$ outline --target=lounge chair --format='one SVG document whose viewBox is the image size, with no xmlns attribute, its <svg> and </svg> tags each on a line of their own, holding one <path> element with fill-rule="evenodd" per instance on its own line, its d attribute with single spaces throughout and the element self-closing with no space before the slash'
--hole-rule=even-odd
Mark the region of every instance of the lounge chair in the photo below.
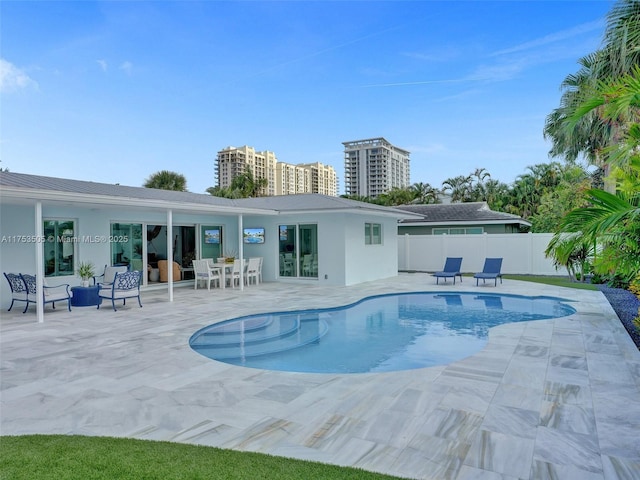
<svg viewBox="0 0 640 480">
<path fill-rule="evenodd" d="M 495 286 L 497 286 L 497 279 L 500 278 L 502 284 L 501 266 L 503 258 L 486 258 L 484 266 L 483 271 L 475 274 L 474 277 L 477 281 L 478 286 L 479 279 L 483 279 L 483 283 L 488 279 L 494 279 L 495 283 Z"/>
<path fill-rule="evenodd" d="M 447 257 L 445 263 L 443 270 L 432 274 L 436 277 L 437 285 L 440 278 L 444 278 L 446 282 L 446 278 L 453 278 L 453 283 L 455 284 L 456 275 L 460 277 L 460 281 L 462 282 L 462 276 L 460 271 L 463 258 L 461 257 Z"/>
<path fill-rule="evenodd" d="M 140 296 L 140 291 L 141 271 L 126 271 L 121 273 L 116 273 L 113 283 L 109 285 L 102 284 L 98 294 L 100 298 L 111 299 L 113 310 L 117 311 L 115 307 L 115 300 L 123 299 L 123 305 L 126 305 L 126 298 L 137 298 L 140 307 L 142 307 Z M 98 302 L 97 308 L 100 309 L 100 302 Z"/>
</svg>

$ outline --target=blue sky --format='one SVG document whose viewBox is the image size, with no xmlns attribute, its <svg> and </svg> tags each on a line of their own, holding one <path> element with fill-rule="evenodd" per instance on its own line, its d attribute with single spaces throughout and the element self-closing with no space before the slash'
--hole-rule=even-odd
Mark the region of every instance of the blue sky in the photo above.
<svg viewBox="0 0 640 480">
<path fill-rule="evenodd" d="M 0 165 L 12 171 L 138 186 L 152 173 L 166 168 L 186 175 L 189 190 L 201 193 L 214 184 L 215 154 L 224 147 L 248 145 L 276 153 L 278 160 L 290 163 L 321 162 L 335 167 L 343 193 L 343 141 L 382 136 L 411 153 L 411 183 L 424 182 L 439 188 L 443 180 L 484 167 L 494 178 L 510 184 L 531 165 L 550 161 L 542 134 L 545 117 L 559 104 L 561 80 L 578 70 L 577 59 L 599 48 L 611 1 L 403 1 L 246 2 L 190 1 L 172 2 L 0 1 L 1 34 L 0 71 Z"/>
</svg>

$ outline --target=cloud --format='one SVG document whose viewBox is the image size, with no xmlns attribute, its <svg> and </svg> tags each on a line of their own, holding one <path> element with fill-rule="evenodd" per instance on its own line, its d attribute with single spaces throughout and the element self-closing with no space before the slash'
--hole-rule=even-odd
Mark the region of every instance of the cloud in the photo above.
<svg viewBox="0 0 640 480">
<path fill-rule="evenodd" d="M 103 72 L 106 72 L 108 68 L 108 65 L 106 61 L 104 60 L 96 60 L 96 61 L 100 67 Z"/>
<path fill-rule="evenodd" d="M 133 65 L 131 62 L 127 61 L 125 61 L 118 67 L 128 75 L 131 75 L 133 70 Z"/>
<path fill-rule="evenodd" d="M 0 58 L 0 92 L 4 92 L 6 93 L 28 88 L 38 89 L 38 84 L 23 71 L 11 63 L 5 60 Z"/>
<path fill-rule="evenodd" d="M 569 29 L 554 33 L 511 47 L 493 53 L 489 56 L 498 56 L 521 52 L 527 50 L 529 50 L 568 39 L 577 36 L 597 30 L 603 31 L 604 27 L 604 23 L 602 19 L 596 21 L 588 22 Z"/>
</svg>

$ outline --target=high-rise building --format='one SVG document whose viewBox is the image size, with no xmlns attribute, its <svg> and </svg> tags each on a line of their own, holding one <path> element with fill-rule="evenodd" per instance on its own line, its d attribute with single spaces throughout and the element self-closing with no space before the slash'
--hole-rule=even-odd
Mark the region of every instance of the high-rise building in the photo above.
<svg viewBox="0 0 640 480">
<path fill-rule="evenodd" d="M 405 188 L 410 186 L 410 152 L 395 146 L 388 142 L 384 137 L 343 142 L 345 159 L 345 194 L 352 195 L 374 197 L 388 192 L 393 188 Z"/>
<path fill-rule="evenodd" d="M 301 164 L 297 166 L 304 167 L 309 174 L 310 188 L 310 192 L 333 196 L 338 196 L 338 191 L 337 176 L 333 167 L 317 162 L 315 163 Z"/>
<path fill-rule="evenodd" d="M 248 167 L 255 178 L 267 178 L 268 186 L 261 191 L 261 195 L 285 195 L 303 193 L 318 193 L 337 196 L 337 176 L 333 167 L 324 165 L 319 162 L 295 165 L 277 161 L 275 154 L 268 151 L 256 152 L 254 148 L 247 146 L 237 148 L 230 146 L 218 152 L 216 169 L 217 183 L 219 187 L 229 187 L 235 177 L 245 172 Z"/>
<path fill-rule="evenodd" d="M 275 195 L 275 168 L 277 161 L 275 154 L 268 151 L 260 152 L 256 152 L 254 148 L 246 145 L 238 148 L 230 146 L 218 152 L 217 159 L 216 173 L 218 178 L 218 186 L 223 187 L 229 187 L 235 177 L 246 172 L 247 168 L 251 171 L 255 179 L 264 178 L 268 179 L 268 185 L 260 191 L 261 195 Z"/>
</svg>

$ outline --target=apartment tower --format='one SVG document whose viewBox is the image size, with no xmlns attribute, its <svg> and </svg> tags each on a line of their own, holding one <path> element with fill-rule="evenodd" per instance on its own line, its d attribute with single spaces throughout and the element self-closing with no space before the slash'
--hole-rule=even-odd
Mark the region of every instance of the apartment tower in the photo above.
<svg viewBox="0 0 640 480">
<path fill-rule="evenodd" d="M 230 146 L 218 152 L 217 157 L 216 173 L 219 187 L 229 187 L 235 177 L 245 172 L 248 167 L 256 178 L 267 178 L 268 186 L 262 190 L 261 195 L 284 195 L 304 193 L 318 193 L 328 195 L 337 196 L 338 188 L 337 176 L 333 167 L 324 165 L 319 162 L 295 165 L 277 161 L 275 154 L 268 151 L 256 152 L 254 148 L 247 146 L 238 148 Z"/>
<path fill-rule="evenodd" d="M 393 188 L 405 188 L 410 186 L 410 152 L 395 146 L 388 142 L 384 137 L 343 142 L 345 159 L 345 194 L 352 195 L 374 197 L 388 192 Z"/>
<path fill-rule="evenodd" d="M 218 185 L 225 188 L 230 186 L 234 178 L 249 169 L 255 178 L 265 178 L 269 181 L 267 187 L 263 188 L 260 194 L 264 196 L 275 195 L 275 177 L 277 160 L 274 153 L 268 151 L 260 152 L 256 152 L 254 148 L 249 146 L 245 146 L 237 148 L 230 146 L 218 152 L 217 159 L 216 173 L 218 178 Z"/>
</svg>

